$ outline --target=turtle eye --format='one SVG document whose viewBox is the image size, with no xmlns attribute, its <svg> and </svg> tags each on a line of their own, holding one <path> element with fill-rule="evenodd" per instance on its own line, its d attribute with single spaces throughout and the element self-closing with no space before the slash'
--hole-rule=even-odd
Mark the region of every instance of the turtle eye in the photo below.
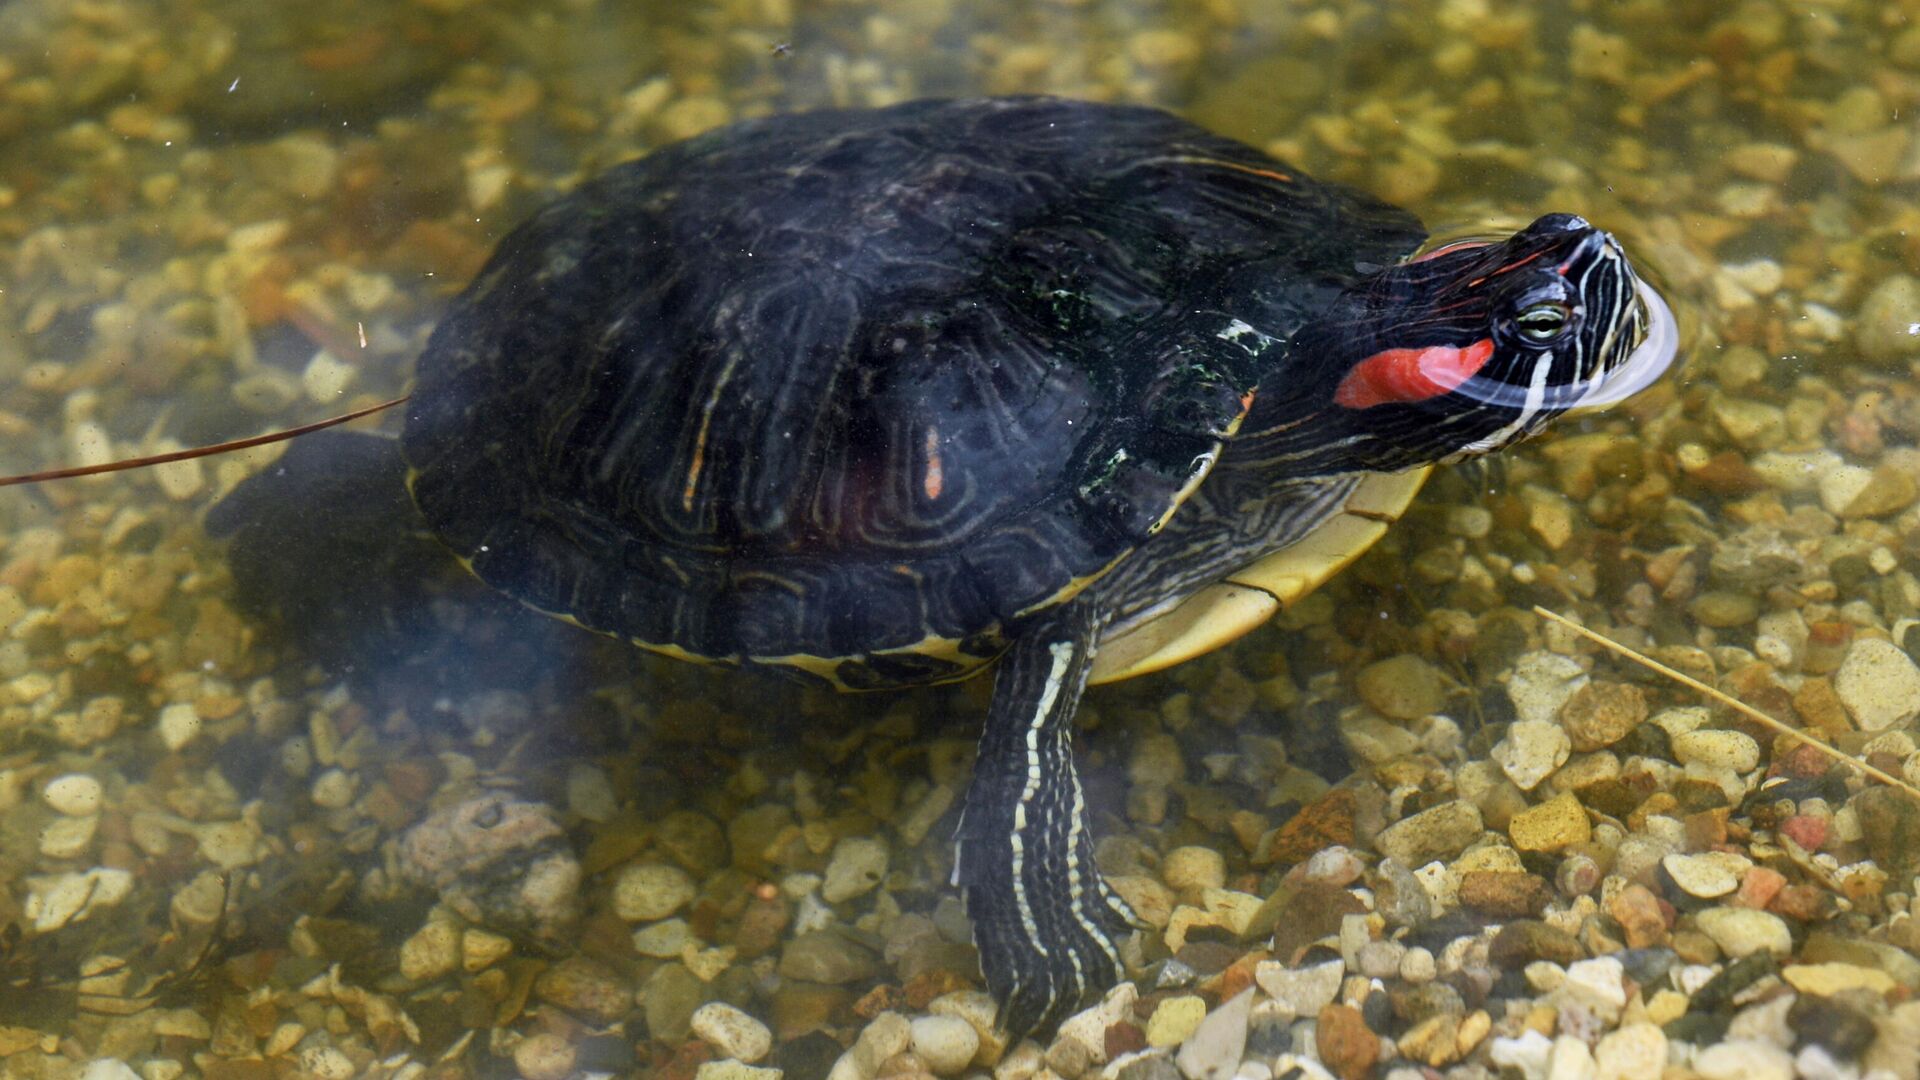
<svg viewBox="0 0 1920 1080">
<path fill-rule="evenodd" d="M 1555 302 L 1545 302 L 1532 305 L 1522 310 L 1515 318 L 1515 323 L 1522 338 L 1533 344 L 1546 344 L 1555 340 L 1565 331 L 1571 320 L 1571 312 L 1566 304 Z"/>
</svg>

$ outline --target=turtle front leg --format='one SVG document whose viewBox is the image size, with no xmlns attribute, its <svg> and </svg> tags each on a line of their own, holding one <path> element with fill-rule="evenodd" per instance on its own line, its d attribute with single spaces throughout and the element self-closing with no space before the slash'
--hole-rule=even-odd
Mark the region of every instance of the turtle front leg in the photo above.
<svg viewBox="0 0 1920 1080">
<path fill-rule="evenodd" d="M 1100 622 L 1094 613 L 1073 604 L 1024 633 L 1001 662 L 960 828 L 954 882 L 962 888 L 986 982 L 1000 1005 L 999 1024 L 1015 1038 L 1052 1028 L 1094 994 L 1126 976 L 1115 939 L 1137 920 L 1096 871 L 1082 789 L 1071 756 L 1072 721 L 1091 667 Z"/>
</svg>

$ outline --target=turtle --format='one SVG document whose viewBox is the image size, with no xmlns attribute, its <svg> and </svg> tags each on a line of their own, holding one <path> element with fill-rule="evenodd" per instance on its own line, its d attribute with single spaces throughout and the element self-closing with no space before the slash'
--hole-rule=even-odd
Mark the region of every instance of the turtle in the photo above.
<svg viewBox="0 0 1920 1080">
<path fill-rule="evenodd" d="M 1510 235 L 1432 246 L 1415 215 L 1155 108 L 1023 95 L 929 101 L 750 118 L 655 150 L 586 181 L 512 230 L 434 328 L 420 357 L 401 433 L 374 451 L 428 532 L 480 581 L 534 610 L 681 660 L 782 673 L 845 691 L 917 687 L 993 672 L 994 687 L 955 835 L 953 870 L 1001 1026 L 1014 1037 L 1048 1029 L 1127 973 L 1121 945 L 1137 918 L 1096 869 L 1086 800 L 1073 763 L 1072 721 L 1086 685 L 1153 671 L 1242 635 L 1357 556 L 1401 514 L 1429 468 L 1509 447 L 1572 407 L 1617 401 L 1655 378 L 1674 355 L 1671 315 L 1610 234 L 1569 213 L 1546 214 Z M 280 490 L 274 497 L 323 522 L 317 504 Z"/>
</svg>

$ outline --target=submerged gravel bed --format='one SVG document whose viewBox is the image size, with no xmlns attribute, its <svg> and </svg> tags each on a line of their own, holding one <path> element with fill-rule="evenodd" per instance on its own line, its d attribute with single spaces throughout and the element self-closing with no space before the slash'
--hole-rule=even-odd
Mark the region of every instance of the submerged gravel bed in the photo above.
<svg viewBox="0 0 1920 1080">
<path fill-rule="evenodd" d="M 455 589 L 419 641 L 370 637 L 316 658 L 240 597 L 200 515 L 272 451 L 5 494 L 0 507 L 0 1078 L 653 1076 L 705 1080 L 1454 1078 L 1920 1078 L 1920 803 L 1539 619 L 1533 604 L 1564 613 L 1912 783 L 1920 783 L 1920 204 L 1911 114 L 1920 101 L 1920 31 L 1880 4 L 1751 1 L 1723 11 L 1641 1 L 1547 12 L 1505 3 L 869 4 L 742 0 L 657 17 L 583 0 L 275 5 L 17 1 L 0 7 L 0 452 L 9 471 L 146 453 L 288 425 L 397 394 L 438 311 L 512 222 L 599 168 L 734 118 L 797 106 L 887 103 L 922 94 L 1043 91 L 1162 104 L 1451 227 L 1578 211 L 1619 232 L 1689 320 L 1687 369 L 1616 411 L 1573 421 L 1492 469 L 1443 475 L 1404 524 L 1331 586 L 1224 653 L 1088 695 L 1079 742 L 1101 868 L 1148 925 L 1126 946 L 1136 975 L 1041 1044 L 998 1035 L 950 877 L 952 834 L 988 682 L 853 700 L 644 656 Z"/>
</svg>

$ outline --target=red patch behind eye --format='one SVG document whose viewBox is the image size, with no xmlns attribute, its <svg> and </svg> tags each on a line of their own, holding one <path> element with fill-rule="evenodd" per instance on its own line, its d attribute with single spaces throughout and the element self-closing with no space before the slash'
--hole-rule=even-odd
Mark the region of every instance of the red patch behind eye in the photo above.
<svg viewBox="0 0 1920 1080">
<path fill-rule="evenodd" d="M 1492 339 L 1481 339 L 1463 348 L 1440 345 L 1417 348 L 1400 348 L 1383 350 L 1361 361 L 1350 370 L 1335 392 L 1334 402 L 1347 408 L 1362 409 L 1385 403 L 1409 403 L 1421 401 L 1449 392 L 1474 375 L 1493 353 Z"/>
</svg>

